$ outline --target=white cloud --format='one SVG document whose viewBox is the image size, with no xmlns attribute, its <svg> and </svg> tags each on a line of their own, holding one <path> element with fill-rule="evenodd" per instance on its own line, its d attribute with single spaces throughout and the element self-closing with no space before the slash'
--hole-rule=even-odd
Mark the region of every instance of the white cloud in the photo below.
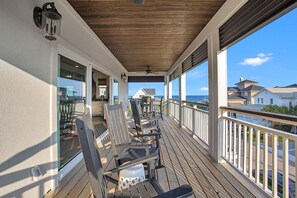
<svg viewBox="0 0 297 198">
<path fill-rule="evenodd" d="M 203 87 L 199 89 L 202 91 L 208 91 L 208 87 Z"/>
<path fill-rule="evenodd" d="M 240 65 L 247 65 L 252 66 L 254 67 L 259 66 L 266 62 L 268 62 L 271 58 L 272 54 L 270 53 L 266 54 L 262 53 L 259 53 L 256 57 L 252 58 L 248 58 L 244 59 L 245 60 L 241 62 Z"/>
</svg>

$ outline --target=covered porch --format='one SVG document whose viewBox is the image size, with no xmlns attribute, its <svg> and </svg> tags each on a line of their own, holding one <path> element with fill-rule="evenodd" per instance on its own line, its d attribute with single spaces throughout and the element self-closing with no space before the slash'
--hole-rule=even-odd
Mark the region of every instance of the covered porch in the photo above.
<svg viewBox="0 0 297 198">
<path fill-rule="evenodd" d="M 161 147 L 161 158 L 165 168 L 158 169 L 156 175 L 158 181 L 164 190 L 168 191 L 184 184 L 190 184 L 193 189 L 193 197 L 269 197 L 265 193 L 255 188 L 241 176 L 232 169 L 229 164 L 225 163 L 217 164 L 209 154 L 207 145 L 188 129 L 184 127 L 181 129 L 175 119 L 171 116 L 164 116 L 164 121 L 160 120 L 160 127 L 162 134 L 160 141 Z M 83 159 L 61 182 L 59 187 L 53 191 L 49 192 L 45 197 L 53 197 L 57 198 L 68 197 L 92 197 L 92 193 Z M 99 143 L 105 168 L 109 169 L 115 166 L 110 146 L 110 141 L 108 137 Z M 148 186 L 142 186 L 144 187 L 133 192 L 136 194 L 115 194 L 114 197 L 137 197 L 141 195 L 143 197 L 151 197 L 156 196 L 156 192 Z M 110 182 L 108 185 L 108 192 L 112 194 L 116 186 Z M 115 173 L 113 176 L 118 177 Z M 229 171 L 233 173 L 232 175 Z"/>
<path fill-rule="evenodd" d="M 0 197 L 83 197 L 93 197 L 90 187 L 77 134 L 75 130 L 74 117 L 84 114 L 84 107 L 90 108 L 95 119 L 100 124 L 105 123 L 103 105 L 122 103 L 127 114 L 129 105 L 128 82 L 161 82 L 164 86 L 164 120 L 159 122 L 162 132 L 161 147 L 161 155 L 165 168 L 157 170 L 157 178 L 165 191 L 184 184 L 190 184 L 194 191 L 193 197 L 282 197 L 296 196 L 297 183 L 296 181 L 297 135 L 263 125 L 263 121 L 267 123 L 277 123 L 297 127 L 297 117 L 228 107 L 227 82 L 227 48 L 297 7 L 296 0 L 277 1 L 229 0 L 190 1 L 168 0 L 146 0 L 143 5 L 136 5 L 131 1 L 103 1 L 53 0 L 57 9 L 62 15 L 61 35 L 57 35 L 57 41 L 48 41 L 41 33 L 32 20 L 32 13 L 35 6 L 42 7 L 46 0 L 36 0 L 21 1 L 13 0 L 3 0 L 0 7 L 0 23 L 2 27 L 0 34 L 0 87 L 1 94 L 0 151 Z M 207 61 L 208 75 L 209 104 L 186 101 L 186 86 L 187 72 Z M 114 167 L 108 136 L 102 140 L 101 150 L 105 167 Z M 135 196 L 145 192 L 147 197 L 154 196 L 154 191 L 148 186 L 135 190 Z M 66 105 L 72 106 L 70 119 L 63 123 L 61 117 Z M 172 82 L 178 78 L 179 99 L 174 101 L 172 91 Z M 109 183 L 108 189 L 111 194 L 115 186 Z"/>
</svg>

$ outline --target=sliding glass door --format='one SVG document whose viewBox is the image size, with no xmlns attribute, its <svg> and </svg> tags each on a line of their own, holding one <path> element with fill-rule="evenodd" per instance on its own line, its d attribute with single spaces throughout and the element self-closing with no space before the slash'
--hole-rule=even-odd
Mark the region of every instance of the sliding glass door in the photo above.
<svg viewBox="0 0 297 198">
<path fill-rule="evenodd" d="M 66 165 L 72 159 L 81 151 L 81 149 L 75 125 L 75 118 L 83 114 L 86 103 L 86 72 L 87 68 L 80 64 L 61 55 L 59 55 L 59 63 L 58 90 L 58 120 L 59 142 L 59 169 Z"/>
</svg>

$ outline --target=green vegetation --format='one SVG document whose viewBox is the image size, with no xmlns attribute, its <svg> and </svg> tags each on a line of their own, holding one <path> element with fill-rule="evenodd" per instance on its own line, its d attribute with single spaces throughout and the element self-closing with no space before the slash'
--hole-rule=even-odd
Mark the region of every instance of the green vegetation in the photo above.
<svg viewBox="0 0 297 198">
<path fill-rule="evenodd" d="M 276 113 L 285 114 L 292 115 L 296 115 L 297 117 L 297 105 L 293 107 L 293 106 L 288 107 L 284 106 L 270 105 L 267 106 L 262 109 L 262 111 Z"/>
<path fill-rule="evenodd" d="M 262 109 L 262 111 L 275 113 L 291 115 L 297 116 L 297 106 L 292 107 L 294 106 L 287 107 L 285 106 L 269 105 Z M 272 122 L 272 127 L 275 129 L 284 131 L 289 132 L 291 132 L 292 126 L 290 125 L 274 122 Z"/>
</svg>

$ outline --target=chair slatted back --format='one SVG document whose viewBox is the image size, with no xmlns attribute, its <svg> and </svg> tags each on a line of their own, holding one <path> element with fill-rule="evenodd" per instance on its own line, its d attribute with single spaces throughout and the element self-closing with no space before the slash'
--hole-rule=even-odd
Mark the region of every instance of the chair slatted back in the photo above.
<svg viewBox="0 0 297 198">
<path fill-rule="evenodd" d="M 134 120 L 136 127 L 141 127 L 141 122 L 140 113 L 142 112 L 139 112 L 139 108 L 141 109 L 139 102 L 139 101 L 134 100 L 136 99 L 132 99 L 130 100 L 131 106 L 131 108 Z"/>
<path fill-rule="evenodd" d="M 90 114 L 88 114 L 78 118 L 77 117 L 76 122 L 77 129 L 79 136 L 79 138 L 82 150 L 89 179 L 94 197 L 99 198 L 105 198 L 106 196 L 105 188 L 106 186 L 106 182 L 103 176 L 103 171 L 98 145 L 97 147 L 97 142 L 93 131 L 88 127 L 88 123 L 91 121 Z"/>
<path fill-rule="evenodd" d="M 107 104 L 105 105 L 106 117 L 108 128 L 110 134 L 112 147 L 114 151 L 115 155 L 117 152 L 115 148 L 117 144 L 118 145 L 126 143 L 130 143 L 131 141 L 128 129 L 127 121 L 123 110 L 122 103 L 121 103 L 117 105 L 111 105 Z"/>
</svg>

